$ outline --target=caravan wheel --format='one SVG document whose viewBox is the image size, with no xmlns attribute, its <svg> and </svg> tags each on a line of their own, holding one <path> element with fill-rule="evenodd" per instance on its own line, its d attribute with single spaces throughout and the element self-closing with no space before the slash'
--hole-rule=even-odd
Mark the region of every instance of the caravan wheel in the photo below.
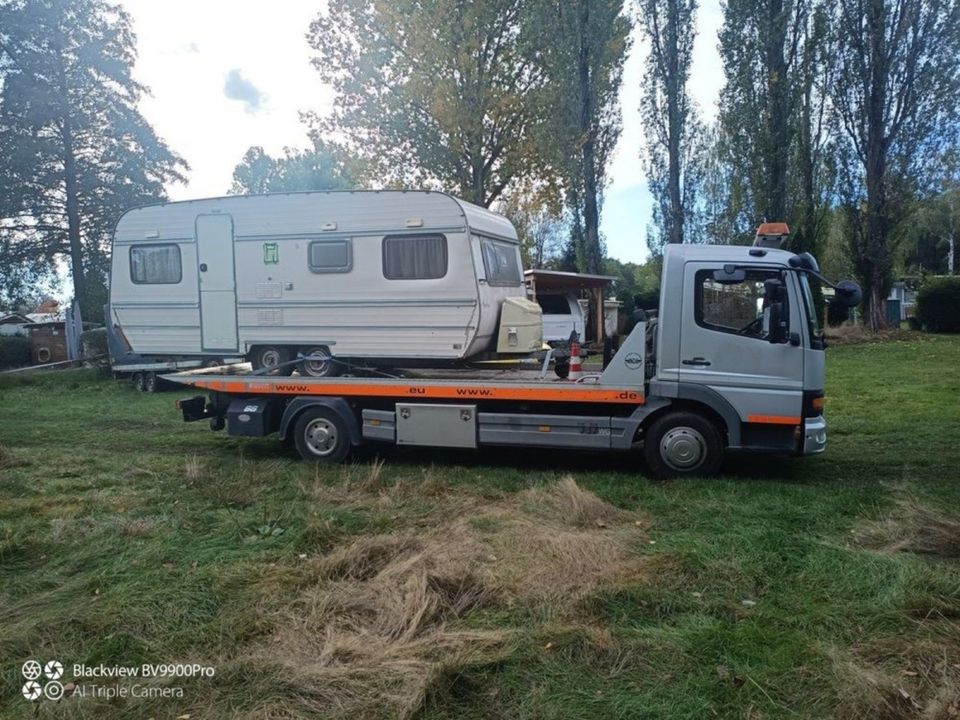
<svg viewBox="0 0 960 720">
<path fill-rule="evenodd" d="M 292 359 L 292 352 L 288 348 L 280 346 L 257 346 L 252 348 L 248 356 L 254 370 L 260 370 L 266 368 L 275 368 Z M 293 365 L 288 365 L 279 368 L 275 373 L 279 375 L 290 375 L 293 371 Z"/>
<path fill-rule="evenodd" d="M 328 347 L 324 346 L 305 348 L 300 351 L 303 356 L 308 357 L 312 356 L 326 358 L 325 360 L 303 360 L 298 366 L 301 374 L 306 376 L 315 377 L 333 377 L 341 374 L 342 367 L 338 362 L 334 361 Z"/>
</svg>

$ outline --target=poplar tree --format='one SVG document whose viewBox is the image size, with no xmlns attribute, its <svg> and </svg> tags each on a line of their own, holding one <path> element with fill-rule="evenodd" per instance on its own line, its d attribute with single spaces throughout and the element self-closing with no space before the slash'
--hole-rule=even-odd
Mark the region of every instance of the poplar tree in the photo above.
<svg viewBox="0 0 960 720">
<path fill-rule="evenodd" d="M 650 48 L 643 80 L 643 96 L 641 111 L 645 123 L 646 141 L 644 163 L 651 192 L 654 198 L 654 233 L 648 236 L 647 241 L 652 253 L 661 254 L 665 243 L 682 243 L 692 237 L 702 237 L 702 232 L 689 232 L 688 223 L 694 212 L 703 169 L 702 146 L 703 127 L 687 89 L 696 30 L 697 0 L 640 0 L 640 24 Z"/>
</svg>

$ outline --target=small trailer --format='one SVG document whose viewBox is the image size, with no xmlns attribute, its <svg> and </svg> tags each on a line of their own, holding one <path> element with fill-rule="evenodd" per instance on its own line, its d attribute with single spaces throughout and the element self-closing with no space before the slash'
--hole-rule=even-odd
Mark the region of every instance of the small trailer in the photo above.
<svg viewBox="0 0 960 720">
<path fill-rule="evenodd" d="M 227 357 L 243 357 L 257 369 L 275 367 L 315 377 L 334 376 L 354 364 L 380 367 L 449 366 L 469 360 L 522 356 L 542 349 L 542 324 L 540 307 L 526 298 L 517 234 L 504 216 L 436 191 L 347 191 L 238 196 L 168 203 L 130 210 L 118 221 L 113 240 L 108 324 L 121 342 L 114 364 L 151 361 L 204 363 Z"/>
<path fill-rule="evenodd" d="M 212 427 L 237 436 L 265 436 L 276 432 L 281 439 L 292 439 L 303 459 L 322 462 L 342 462 L 354 447 L 366 442 L 447 447 L 511 446 L 623 451 L 642 446 L 649 469 L 657 476 L 709 475 L 718 469 L 726 451 L 802 455 L 822 452 L 827 445 L 824 416 L 824 346 L 809 281 L 818 280 L 836 289 L 836 303 L 859 304 L 862 295 L 855 283 L 832 284 L 821 276 L 813 256 L 787 252 L 776 247 L 786 236 L 785 224 L 761 225 L 755 246 L 668 245 L 664 252 L 659 317 L 641 319 L 603 371 L 572 381 L 548 380 L 546 371 L 490 379 L 466 371 L 426 373 L 419 377 L 288 378 L 265 374 L 176 374 L 167 379 L 209 392 L 177 403 L 186 422 L 209 418 Z"/>
</svg>

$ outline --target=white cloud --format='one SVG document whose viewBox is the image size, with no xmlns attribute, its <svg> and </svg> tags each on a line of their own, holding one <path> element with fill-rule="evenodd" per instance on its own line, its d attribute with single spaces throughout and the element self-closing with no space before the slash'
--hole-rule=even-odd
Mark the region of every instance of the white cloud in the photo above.
<svg viewBox="0 0 960 720">
<path fill-rule="evenodd" d="M 251 82 L 245 78 L 239 68 L 234 68 L 227 73 L 223 90 L 224 94 L 228 99 L 237 100 L 243 102 L 248 112 L 255 112 L 259 110 L 265 94 Z"/>
</svg>

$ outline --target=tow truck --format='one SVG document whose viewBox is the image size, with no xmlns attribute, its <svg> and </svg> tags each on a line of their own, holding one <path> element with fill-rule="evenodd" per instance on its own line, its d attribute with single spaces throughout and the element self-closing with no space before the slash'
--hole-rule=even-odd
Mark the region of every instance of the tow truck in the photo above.
<svg viewBox="0 0 960 720">
<path fill-rule="evenodd" d="M 478 374 L 469 370 L 418 372 L 405 376 L 339 377 L 286 377 L 261 373 L 239 374 L 213 370 L 165 375 L 167 381 L 201 389 L 208 393 L 176 402 L 186 422 L 209 419 L 211 427 L 234 436 L 276 436 L 293 443 L 305 461 L 343 462 L 355 447 L 370 442 L 415 446 L 470 448 L 491 446 L 608 451 L 642 450 L 649 470 L 655 477 L 706 476 L 717 473 L 726 453 L 752 452 L 794 456 L 822 453 L 827 446 L 824 406 L 825 345 L 810 283 L 819 282 L 834 289 L 834 302 L 850 308 L 862 302 L 860 286 L 848 280 L 835 285 L 822 276 L 814 256 L 781 249 L 790 231 L 784 223 L 765 223 L 759 227 L 753 246 L 667 245 L 663 257 L 659 311 L 638 317 L 636 325 L 601 372 L 589 373 L 574 381 L 548 378 L 546 358 L 542 370 Z"/>
</svg>

